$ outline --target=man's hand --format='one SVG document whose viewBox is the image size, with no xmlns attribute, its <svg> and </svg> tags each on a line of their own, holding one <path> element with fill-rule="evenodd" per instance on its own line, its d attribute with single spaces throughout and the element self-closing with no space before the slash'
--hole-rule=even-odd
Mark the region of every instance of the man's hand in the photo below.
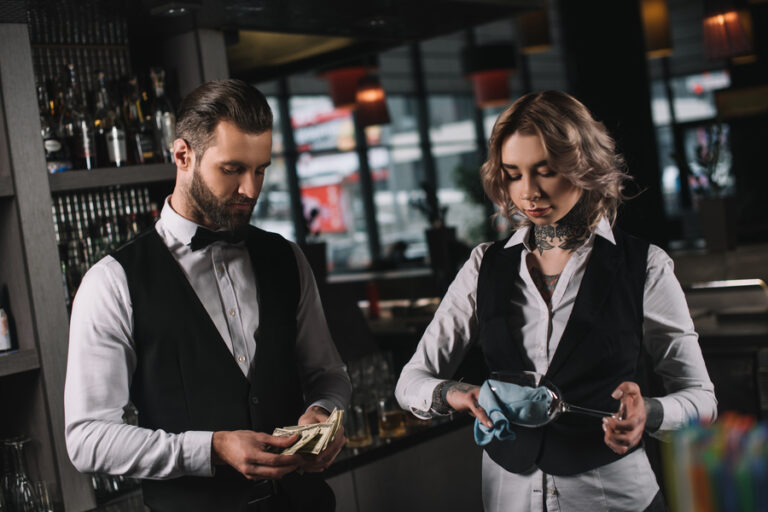
<svg viewBox="0 0 768 512">
<path fill-rule="evenodd" d="M 245 430 L 239 431 L 224 431 L 214 432 L 212 444 L 212 456 L 215 464 L 228 464 L 234 468 L 250 480 L 271 479 L 279 479 L 298 468 L 303 462 L 302 457 L 298 455 L 285 455 L 272 453 L 268 451 L 270 447 L 287 448 L 299 440 L 297 435 L 286 437 L 276 437 L 264 433 Z"/>
<path fill-rule="evenodd" d="M 466 412 L 479 420 L 488 428 L 493 428 L 493 424 L 486 412 L 478 403 L 480 388 L 481 387 L 461 382 L 452 382 L 447 384 L 444 391 L 445 395 L 445 400 L 452 409 L 461 412 Z"/>
<path fill-rule="evenodd" d="M 623 382 L 612 392 L 612 397 L 621 401 L 619 412 L 611 417 L 603 418 L 604 441 L 608 447 L 618 454 L 623 454 L 639 443 L 645 428 L 646 416 L 645 405 L 638 385 L 633 382 Z"/>
<path fill-rule="evenodd" d="M 322 452 L 316 455 L 306 454 L 301 454 L 303 461 L 301 466 L 304 471 L 311 472 L 321 472 L 328 468 L 333 461 L 340 452 L 346 442 L 343 426 L 340 426 L 336 434 L 335 440 L 328 445 Z M 318 406 L 312 406 L 299 418 L 298 425 L 305 425 L 326 422 L 330 414 L 325 409 Z"/>
</svg>

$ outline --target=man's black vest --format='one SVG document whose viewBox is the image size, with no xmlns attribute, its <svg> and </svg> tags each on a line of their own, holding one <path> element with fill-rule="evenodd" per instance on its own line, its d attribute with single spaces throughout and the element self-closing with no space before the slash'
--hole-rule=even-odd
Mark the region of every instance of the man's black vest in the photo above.
<svg viewBox="0 0 768 512">
<path fill-rule="evenodd" d="M 643 296 L 649 244 L 614 229 L 615 245 L 597 235 L 569 320 L 545 376 L 560 389 L 564 400 L 572 404 L 605 411 L 617 411 L 619 403 L 610 395 L 622 381 L 636 381 L 641 351 L 643 316 Z M 542 428 L 513 427 L 517 438 L 511 441 L 494 441 L 485 447 L 490 458 L 510 472 L 523 473 L 536 466 L 546 473 L 560 476 L 578 474 L 622 458 L 606 446 L 600 418 L 566 413 Z M 490 246 L 485 254 L 479 271 L 477 307 L 481 347 L 489 371 L 508 371 L 535 370 L 523 347 L 521 332 L 524 322 L 521 307 L 522 295 L 519 269 L 522 244 L 504 249 L 505 239 Z"/>
<path fill-rule="evenodd" d="M 296 314 L 300 292 L 299 277 L 293 248 L 280 236 L 250 227 L 246 242 L 256 279 L 259 301 L 259 328 L 256 337 L 256 352 L 250 383 L 240 369 L 182 270 L 156 231 L 152 228 L 112 254 L 125 270 L 132 305 L 137 363 L 130 389 L 131 399 L 139 410 L 139 426 L 168 432 L 236 430 L 246 429 L 269 433 L 276 427 L 295 424 L 305 407 L 294 354 L 297 329 Z M 241 510 L 247 501 L 252 484 L 232 468 L 218 466 L 214 478 L 184 477 L 167 480 L 144 480 L 142 484 L 144 501 L 153 511 L 184 511 Z"/>
</svg>

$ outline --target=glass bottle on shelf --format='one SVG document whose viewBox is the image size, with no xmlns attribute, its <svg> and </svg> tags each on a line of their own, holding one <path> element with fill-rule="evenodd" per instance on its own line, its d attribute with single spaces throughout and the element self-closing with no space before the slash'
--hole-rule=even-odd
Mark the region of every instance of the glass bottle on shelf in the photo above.
<svg viewBox="0 0 768 512">
<path fill-rule="evenodd" d="M 11 316 L 9 294 L 7 286 L 3 285 L 0 288 L 0 353 L 16 348 L 12 327 L 12 320 Z"/>
<path fill-rule="evenodd" d="M 175 126 L 176 120 L 174 110 L 168 98 L 165 94 L 165 71 L 159 68 L 153 68 L 149 71 L 154 92 L 154 100 L 152 106 L 152 116 L 154 124 L 156 143 L 163 161 L 169 163 L 173 161 L 172 154 L 172 150 L 173 143 L 176 138 L 175 131 Z"/>
<path fill-rule="evenodd" d="M 137 78 L 134 76 L 129 79 L 123 105 L 123 113 L 129 137 L 129 150 L 132 154 L 133 161 L 138 164 L 143 164 L 155 162 L 157 158 L 155 147 L 155 142 L 150 115 L 146 109 L 146 103 L 142 97 Z"/>
<path fill-rule="evenodd" d="M 48 172 L 52 174 L 69 170 L 72 166 L 67 151 L 66 145 L 62 143 L 57 124 L 54 120 L 48 95 L 46 88 L 43 84 L 37 84 L 37 91 L 41 129 L 41 133 Z"/>
<path fill-rule="evenodd" d="M 96 151 L 93 124 L 78 84 L 73 64 L 67 64 L 67 71 L 68 84 L 65 99 L 65 103 L 60 120 L 60 131 L 70 146 L 70 152 L 74 169 L 93 169 L 96 165 Z"/>
<path fill-rule="evenodd" d="M 105 73 L 100 70 L 97 74 L 97 81 L 99 88 L 97 93 L 95 121 L 97 143 L 100 160 L 100 166 L 107 167 L 121 167 L 127 165 L 127 156 L 126 135 L 123 120 L 112 105 L 106 85 Z"/>
</svg>

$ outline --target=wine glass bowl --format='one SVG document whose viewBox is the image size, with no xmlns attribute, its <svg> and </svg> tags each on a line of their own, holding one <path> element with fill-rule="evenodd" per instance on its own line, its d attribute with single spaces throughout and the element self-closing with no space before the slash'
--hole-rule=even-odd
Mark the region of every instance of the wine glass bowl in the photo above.
<svg viewBox="0 0 768 512">
<path fill-rule="evenodd" d="M 521 371 L 511 372 L 493 371 L 490 376 L 491 380 L 514 384 L 522 387 L 537 388 L 544 387 L 551 400 L 545 415 L 540 421 L 522 423 L 510 418 L 510 422 L 521 426 L 534 428 L 543 426 L 555 420 L 564 412 L 576 413 L 600 418 L 610 416 L 615 413 L 586 408 L 570 404 L 564 401 L 561 393 L 557 386 L 542 374 L 531 371 Z M 498 389 L 490 382 L 491 390 L 498 396 Z"/>
</svg>

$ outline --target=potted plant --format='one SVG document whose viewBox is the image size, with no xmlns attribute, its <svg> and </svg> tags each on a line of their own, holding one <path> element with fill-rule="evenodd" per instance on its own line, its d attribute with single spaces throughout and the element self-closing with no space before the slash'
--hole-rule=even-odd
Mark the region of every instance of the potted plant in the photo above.
<svg viewBox="0 0 768 512">
<path fill-rule="evenodd" d="M 456 227 L 445 226 L 445 218 L 447 211 L 447 207 L 439 205 L 435 188 L 426 182 L 422 182 L 421 187 L 425 193 L 425 197 L 410 201 L 411 206 L 422 212 L 428 220 L 430 227 L 425 230 L 425 235 L 427 243 L 431 267 L 441 293 L 445 292 L 458 271 L 459 267 L 465 260 L 467 256 L 466 246 L 456 239 Z"/>
</svg>

